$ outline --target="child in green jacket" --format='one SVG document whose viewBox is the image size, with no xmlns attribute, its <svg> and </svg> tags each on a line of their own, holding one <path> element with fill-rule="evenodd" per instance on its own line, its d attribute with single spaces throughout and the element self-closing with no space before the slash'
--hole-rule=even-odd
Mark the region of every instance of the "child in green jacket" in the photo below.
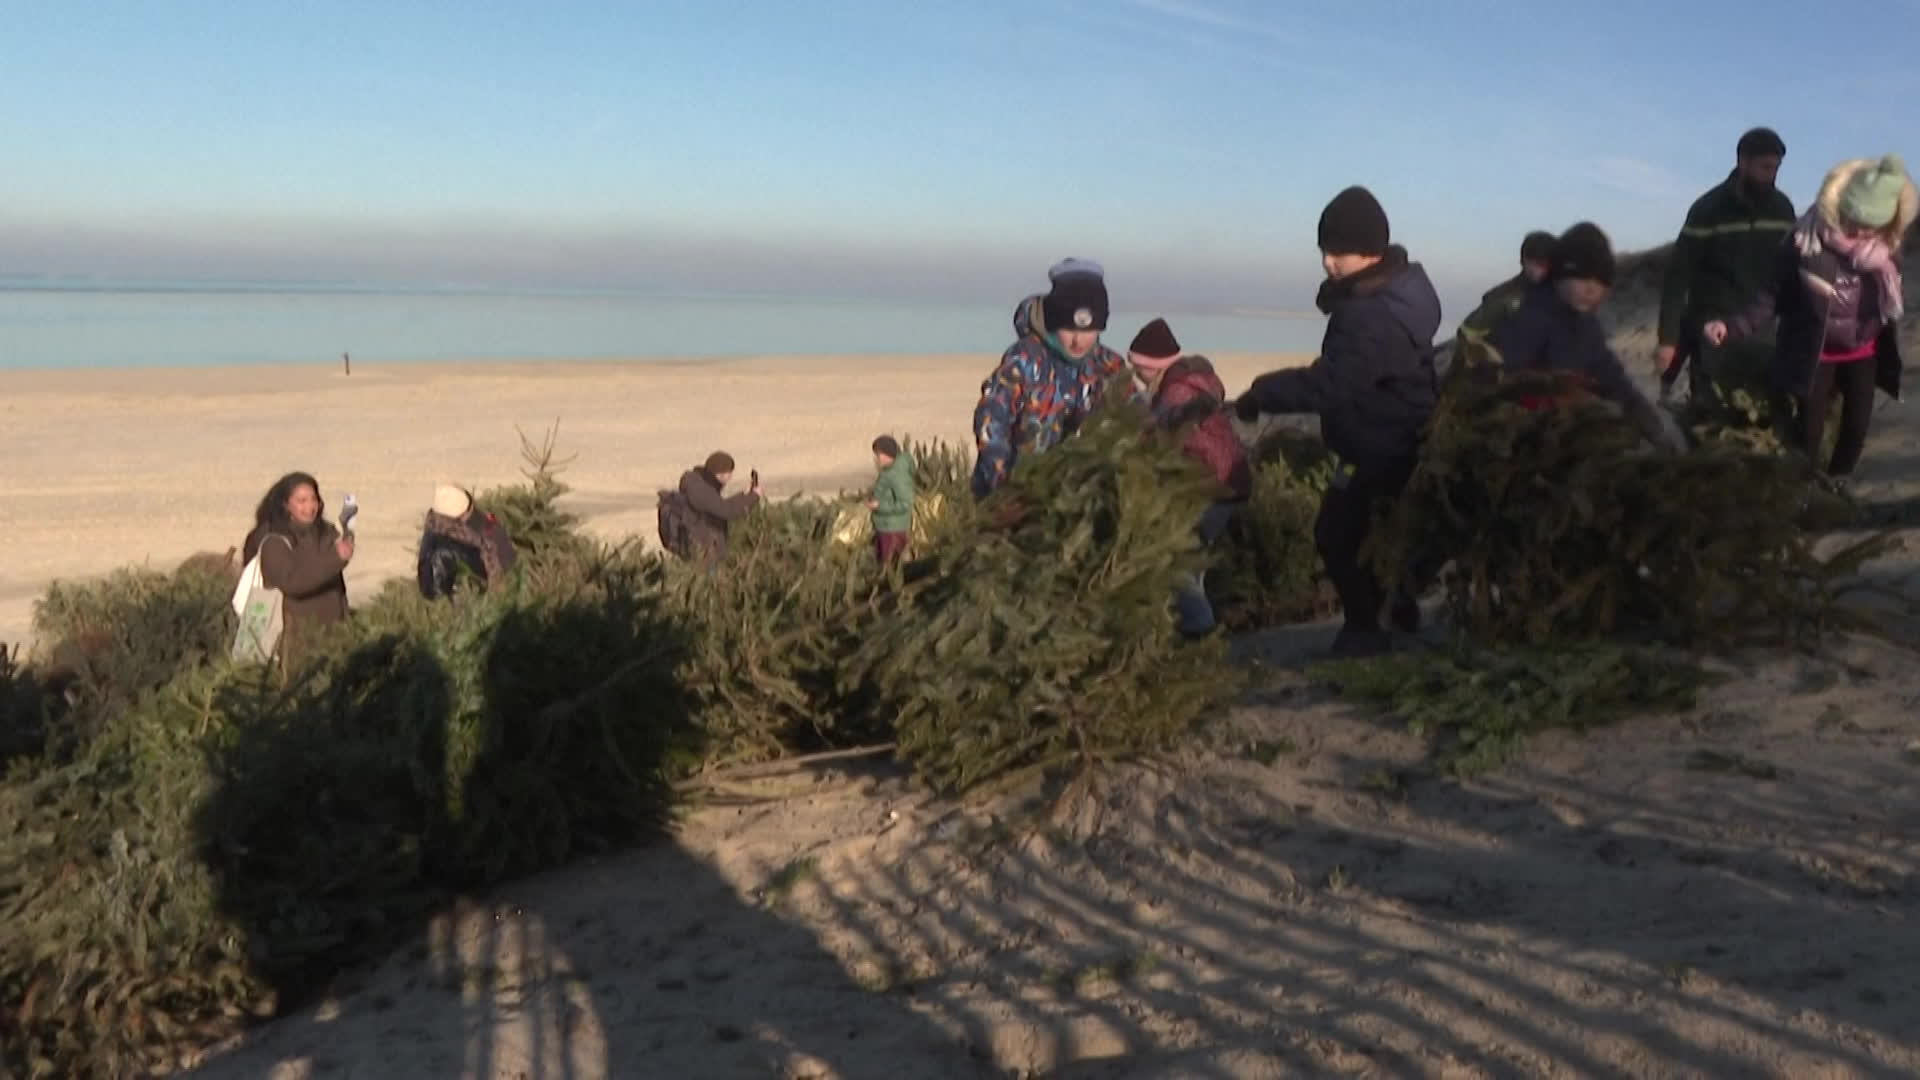
<svg viewBox="0 0 1920 1080">
<path fill-rule="evenodd" d="M 874 439 L 872 446 L 878 474 L 872 497 L 866 503 L 872 514 L 876 554 L 883 567 L 897 559 L 908 545 L 915 496 L 912 459 L 904 454 L 896 440 L 888 434 Z"/>
</svg>

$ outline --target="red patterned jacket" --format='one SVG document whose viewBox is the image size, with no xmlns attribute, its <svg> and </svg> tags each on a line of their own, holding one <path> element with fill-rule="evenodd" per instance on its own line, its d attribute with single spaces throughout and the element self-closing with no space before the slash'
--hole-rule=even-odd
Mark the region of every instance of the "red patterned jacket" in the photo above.
<svg viewBox="0 0 1920 1080">
<path fill-rule="evenodd" d="M 1209 361 L 1200 355 L 1180 358 L 1163 374 L 1150 405 L 1156 422 L 1168 429 L 1189 425 L 1182 444 L 1185 452 L 1207 466 L 1232 499 L 1245 499 L 1251 492 L 1251 472 L 1246 451 L 1232 429 L 1230 418 L 1225 410 L 1226 389 Z"/>
</svg>

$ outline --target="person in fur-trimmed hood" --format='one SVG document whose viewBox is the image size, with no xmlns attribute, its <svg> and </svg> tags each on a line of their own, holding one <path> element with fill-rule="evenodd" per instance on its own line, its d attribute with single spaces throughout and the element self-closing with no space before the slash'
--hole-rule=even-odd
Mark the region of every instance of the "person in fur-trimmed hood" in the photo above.
<svg viewBox="0 0 1920 1080">
<path fill-rule="evenodd" d="M 1441 303 L 1425 270 L 1390 240 L 1389 218 L 1366 188 L 1355 186 L 1341 191 L 1323 211 L 1317 235 L 1326 279 L 1315 303 L 1329 317 L 1319 357 L 1308 366 L 1262 374 L 1235 403 L 1239 420 L 1252 423 L 1262 414 L 1318 413 L 1324 442 L 1341 463 L 1315 522 L 1316 545 L 1344 608 L 1344 624 L 1333 646 L 1336 655 L 1370 655 L 1391 649 L 1391 637 L 1381 628 L 1382 585 L 1359 558 L 1378 504 L 1398 498 L 1412 475 L 1423 432 L 1439 396 L 1433 339 L 1442 319 Z M 1395 597 L 1392 617 L 1397 630 L 1417 630 L 1420 612 L 1410 596 Z"/>
<path fill-rule="evenodd" d="M 452 596 L 465 572 L 485 591 L 500 585 L 515 563 L 518 554 L 504 526 L 492 515 L 478 509 L 466 489 L 443 483 L 436 488 L 433 502 L 427 514 L 419 547 L 417 582 L 423 596 L 430 599 Z"/>
<path fill-rule="evenodd" d="M 1900 263 L 1903 244 L 1920 213 L 1920 194 L 1898 154 L 1844 162 L 1828 172 L 1813 207 L 1798 219 L 1779 252 L 1769 284 L 1740 314 L 1706 324 L 1702 334 L 1715 344 L 1762 332 L 1778 319 L 1777 346 L 1769 374 L 1775 394 L 1798 408 L 1797 437 L 1804 452 L 1817 459 L 1823 445 L 1824 428 L 1833 398 L 1840 397 L 1842 413 L 1835 450 L 1823 470 L 1843 486 L 1862 454 L 1870 425 L 1876 388 L 1900 398 L 1902 363 L 1898 342 L 1899 323 L 1904 313 L 1904 285 Z"/>
</svg>

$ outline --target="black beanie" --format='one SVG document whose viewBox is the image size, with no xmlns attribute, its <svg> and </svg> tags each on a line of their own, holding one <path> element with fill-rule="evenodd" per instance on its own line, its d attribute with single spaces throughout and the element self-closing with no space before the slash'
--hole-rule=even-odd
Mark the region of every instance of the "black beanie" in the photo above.
<svg viewBox="0 0 1920 1080">
<path fill-rule="evenodd" d="M 1129 347 L 1128 352 L 1153 359 L 1176 357 L 1180 354 L 1180 346 L 1165 318 L 1155 318 L 1140 330 Z"/>
<path fill-rule="evenodd" d="M 1536 230 L 1527 234 L 1523 241 L 1520 251 L 1520 258 L 1527 262 L 1549 262 L 1556 239 L 1550 232 Z"/>
<path fill-rule="evenodd" d="M 1340 192 L 1325 208 L 1318 224 L 1318 247 L 1324 253 L 1380 256 L 1386 254 L 1390 243 L 1390 230 L 1387 216 L 1376 198 L 1365 187 L 1353 186 Z"/>
<path fill-rule="evenodd" d="M 1063 275 L 1053 281 L 1051 290 L 1042 303 L 1047 332 L 1057 333 L 1064 331 L 1105 330 L 1108 324 L 1109 304 L 1107 289 L 1103 278 L 1087 273 L 1076 272 Z"/>
<path fill-rule="evenodd" d="M 1591 279 L 1611 287 L 1615 280 L 1615 260 L 1609 239 L 1604 232 L 1591 222 L 1581 222 L 1569 228 L 1555 243 L 1550 264 L 1550 276 L 1553 280 L 1568 279 Z"/>
<path fill-rule="evenodd" d="M 1756 127 L 1744 133 L 1737 144 L 1737 155 L 1741 157 L 1765 156 L 1784 157 L 1787 151 L 1780 136 L 1770 128 Z"/>
</svg>

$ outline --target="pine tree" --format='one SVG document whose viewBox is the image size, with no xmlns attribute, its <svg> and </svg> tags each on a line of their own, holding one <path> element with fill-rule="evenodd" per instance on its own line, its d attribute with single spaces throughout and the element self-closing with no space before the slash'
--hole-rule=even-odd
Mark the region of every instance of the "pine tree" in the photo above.
<svg viewBox="0 0 1920 1080">
<path fill-rule="evenodd" d="M 1836 627 L 1870 625 L 1863 615 L 1837 602 L 1847 578 L 1893 543 L 1889 537 L 1872 537 L 1822 559 L 1799 522 L 1810 484 L 1809 469 L 1800 458 L 1710 444 L 1681 455 L 1655 453 L 1617 409 L 1586 395 L 1567 376 L 1514 374 L 1490 383 L 1463 382 L 1451 387 L 1431 428 L 1414 479 L 1372 542 L 1370 555 L 1383 578 L 1392 582 L 1428 546 L 1455 562 L 1447 590 L 1457 621 L 1478 640 L 1540 643 L 1633 630 L 1673 641 L 1800 640 Z M 1529 397 L 1560 401 L 1544 411 L 1527 407 Z"/>
<path fill-rule="evenodd" d="M 890 719 L 901 752 L 930 782 L 949 790 L 1164 748 L 1239 688 L 1220 641 L 1186 644 L 1176 632 L 1169 605 L 1175 581 L 1205 565 L 1192 528 L 1212 498 L 1210 480 L 1166 435 L 1147 432 L 1148 417 L 1136 404 L 1114 404 L 1097 411 L 1076 435 L 1040 455 L 1024 459 L 1005 487 L 981 503 L 977 527 L 955 536 L 905 571 L 905 582 L 863 634 L 843 677 L 848 686 L 870 687 Z"/>
</svg>

